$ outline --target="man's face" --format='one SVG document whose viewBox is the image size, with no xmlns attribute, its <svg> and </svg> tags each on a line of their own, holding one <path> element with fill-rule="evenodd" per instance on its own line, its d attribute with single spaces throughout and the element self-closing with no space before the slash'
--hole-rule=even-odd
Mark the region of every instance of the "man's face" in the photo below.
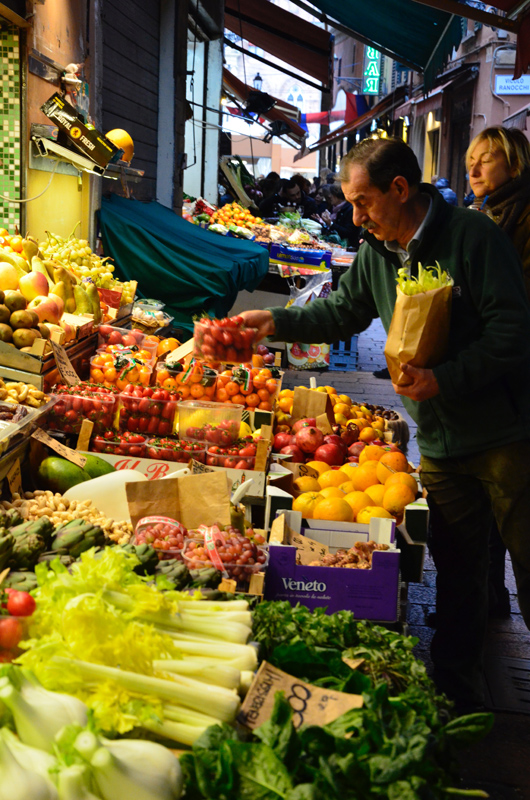
<svg viewBox="0 0 530 800">
<path fill-rule="evenodd" d="M 299 201 L 301 197 L 301 191 L 299 186 L 295 184 L 295 187 L 291 188 L 287 188 L 284 190 L 284 194 L 287 199 L 295 203 Z"/>
<path fill-rule="evenodd" d="M 364 167 L 358 164 L 352 164 L 350 169 L 349 180 L 341 184 L 345 197 L 353 206 L 353 221 L 356 226 L 361 226 L 367 229 L 380 241 L 393 241 L 397 239 L 403 210 L 403 194 L 396 183 L 399 179 L 394 179 L 388 191 L 384 193 L 370 183 L 368 172 Z"/>
</svg>

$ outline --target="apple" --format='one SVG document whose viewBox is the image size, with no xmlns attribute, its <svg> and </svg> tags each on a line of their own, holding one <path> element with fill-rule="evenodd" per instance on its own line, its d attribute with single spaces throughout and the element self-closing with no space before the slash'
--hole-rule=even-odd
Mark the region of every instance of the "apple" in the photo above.
<svg viewBox="0 0 530 800">
<path fill-rule="evenodd" d="M 331 466 L 340 466 L 344 463 L 345 457 L 345 453 L 341 445 L 334 443 L 326 443 L 318 447 L 314 453 L 314 459 L 318 461 L 322 461 L 329 464 Z"/>
<path fill-rule="evenodd" d="M 32 272 L 23 275 L 19 281 L 19 290 L 28 302 L 39 296 L 47 296 L 49 292 L 49 287 L 48 282 L 43 274 L 39 272 Z"/>
<path fill-rule="evenodd" d="M 38 317 L 40 322 L 51 322 L 57 324 L 60 318 L 59 307 L 55 301 L 44 295 L 39 295 L 30 301 L 28 305 L 28 309 L 35 311 Z M 30 273 L 33 275 L 39 275 L 42 273 Z"/>
<path fill-rule="evenodd" d="M 66 340 L 67 342 L 75 339 L 76 335 L 76 331 L 75 327 L 63 320 L 60 321 L 60 327 L 65 331 L 66 335 Z"/>
<path fill-rule="evenodd" d="M 298 420 L 294 424 L 292 428 L 292 433 L 295 434 L 303 427 L 316 427 L 316 418 L 303 418 Z"/>
<path fill-rule="evenodd" d="M 52 299 L 57 305 L 59 310 L 59 317 L 61 317 L 64 311 L 64 303 L 63 299 L 59 296 L 52 292 L 48 293 L 48 297 Z"/>
</svg>

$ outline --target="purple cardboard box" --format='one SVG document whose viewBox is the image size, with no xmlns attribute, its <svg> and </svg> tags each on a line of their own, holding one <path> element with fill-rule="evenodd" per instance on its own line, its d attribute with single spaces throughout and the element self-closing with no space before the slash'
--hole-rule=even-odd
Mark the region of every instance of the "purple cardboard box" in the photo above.
<svg viewBox="0 0 530 800">
<path fill-rule="evenodd" d="M 396 621 L 398 616 L 399 572 L 399 551 L 373 551 L 371 570 L 303 566 L 296 564 L 296 547 L 272 544 L 269 549 L 270 558 L 266 576 L 264 596 L 265 600 L 287 600 L 293 605 L 299 602 L 310 609 L 326 606 L 328 613 L 344 610 L 351 610 L 356 618 L 390 622 Z"/>
</svg>

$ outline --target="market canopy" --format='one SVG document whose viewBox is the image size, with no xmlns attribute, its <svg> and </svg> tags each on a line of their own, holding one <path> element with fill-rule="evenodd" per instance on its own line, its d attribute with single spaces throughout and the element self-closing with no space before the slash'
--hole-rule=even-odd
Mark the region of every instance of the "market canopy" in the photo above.
<svg viewBox="0 0 530 800">
<path fill-rule="evenodd" d="M 269 255 L 267 250 L 254 243 L 209 232 L 179 217 L 172 211 L 156 202 L 144 203 L 137 200 L 112 195 L 103 199 L 99 219 L 105 254 L 114 260 L 117 276 L 123 280 L 137 280 L 139 294 L 144 297 L 154 297 L 166 303 L 166 311 L 175 318 L 173 324 L 191 333 L 193 329 L 192 317 L 205 311 L 217 317 L 224 317 L 231 309 L 239 292 L 243 290 L 254 291 L 268 271 Z"/>
</svg>

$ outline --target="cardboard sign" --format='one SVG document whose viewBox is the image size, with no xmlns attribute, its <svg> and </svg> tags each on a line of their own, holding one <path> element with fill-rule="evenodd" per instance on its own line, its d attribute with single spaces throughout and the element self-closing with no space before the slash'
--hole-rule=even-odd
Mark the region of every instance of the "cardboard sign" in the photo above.
<svg viewBox="0 0 530 800">
<path fill-rule="evenodd" d="M 335 422 L 332 404 L 329 396 L 327 392 L 320 392 L 301 386 L 297 386 L 294 391 L 293 405 L 291 413 L 292 420 L 296 420 L 304 418 L 315 418 L 317 427 L 324 433 L 332 433 Z"/>
<path fill-rule="evenodd" d="M 6 476 L 8 481 L 9 488 L 12 496 L 16 493 L 21 494 L 22 492 L 21 469 L 20 459 L 16 458 L 9 470 Z"/>
<path fill-rule="evenodd" d="M 51 339 L 50 342 L 55 359 L 56 364 L 62 379 L 67 385 L 72 386 L 77 385 L 81 382 L 79 377 L 73 367 L 64 347 Z"/>
<path fill-rule="evenodd" d="M 88 450 L 90 440 L 94 426 L 94 424 L 91 420 L 83 419 L 76 446 L 76 450 Z"/>
<path fill-rule="evenodd" d="M 87 458 L 76 451 L 68 447 L 57 441 L 43 430 L 38 427 L 32 434 L 32 438 L 33 438 L 52 449 L 62 457 L 83 468 L 87 462 Z"/>
<path fill-rule="evenodd" d="M 285 543 L 297 547 L 296 563 L 306 566 L 320 559 L 329 553 L 329 549 L 326 545 L 294 531 L 287 526 Z"/>
<path fill-rule="evenodd" d="M 326 725 L 353 708 L 361 708 L 363 704 L 362 696 L 329 690 L 306 683 L 282 671 L 265 661 L 258 671 L 246 696 L 238 716 L 238 721 L 251 729 L 257 728 L 271 716 L 276 691 L 283 691 L 293 710 L 293 723 L 296 729 L 305 724 Z"/>
</svg>

